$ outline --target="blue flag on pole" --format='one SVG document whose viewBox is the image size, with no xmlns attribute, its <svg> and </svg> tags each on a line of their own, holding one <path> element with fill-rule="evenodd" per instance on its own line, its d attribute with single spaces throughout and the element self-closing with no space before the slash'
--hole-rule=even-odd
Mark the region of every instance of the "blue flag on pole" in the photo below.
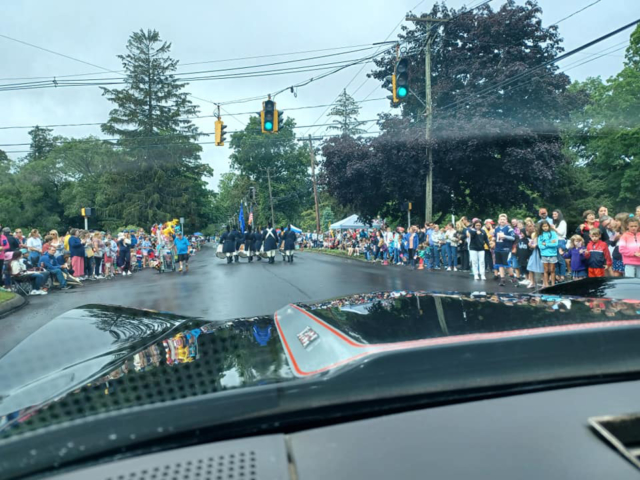
<svg viewBox="0 0 640 480">
<path fill-rule="evenodd" d="M 245 231 L 245 224 L 244 220 L 243 205 L 241 201 L 240 205 L 239 218 L 239 223 L 241 231 L 241 233 L 244 233 Z"/>
</svg>

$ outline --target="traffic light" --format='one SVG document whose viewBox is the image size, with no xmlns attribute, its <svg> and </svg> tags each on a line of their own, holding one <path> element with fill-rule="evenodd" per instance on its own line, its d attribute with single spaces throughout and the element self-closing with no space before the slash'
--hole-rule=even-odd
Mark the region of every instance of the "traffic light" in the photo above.
<svg viewBox="0 0 640 480">
<path fill-rule="evenodd" d="M 402 58 L 395 64 L 393 75 L 386 77 L 386 80 L 390 83 L 392 95 L 387 97 L 395 103 L 398 103 L 405 98 L 406 98 L 409 92 L 408 75 L 408 59 Z"/>
<path fill-rule="evenodd" d="M 284 113 L 283 111 L 275 110 L 274 121 L 274 133 L 277 133 L 284 122 Z"/>
<path fill-rule="evenodd" d="M 266 100 L 268 101 L 263 102 L 263 108 L 261 112 L 261 121 L 262 133 L 274 133 L 275 122 L 277 121 L 277 112 L 275 108 L 276 103 L 271 100 Z"/>
<path fill-rule="evenodd" d="M 408 59 L 402 58 L 397 62 L 395 69 L 395 77 L 394 94 L 397 100 L 395 101 L 399 101 L 403 99 L 408 96 L 409 90 Z"/>
<path fill-rule="evenodd" d="M 86 217 L 92 216 L 92 208 L 82 208 L 81 211 L 81 216 Z"/>
<path fill-rule="evenodd" d="M 215 123 L 215 146 L 224 146 L 225 137 L 226 131 L 225 133 L 226 126 L 222 120 L 217 120 Z"/>
</svg>

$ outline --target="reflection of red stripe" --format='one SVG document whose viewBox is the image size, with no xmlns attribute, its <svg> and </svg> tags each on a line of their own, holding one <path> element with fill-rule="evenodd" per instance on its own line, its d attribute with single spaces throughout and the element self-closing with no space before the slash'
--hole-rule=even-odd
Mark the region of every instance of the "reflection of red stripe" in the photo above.
<svg viewBox="0 0 640 480">
<path fill-rule="evenodd" d="M 369 352 L 364 352 L 358 355 L 353 356 L 343 360 L 326 366 L 320 369 L 313 371 L 308 372 L 301 370 L 292 352 L 280 325 L 277 314 L 277 312 L 274 317 L 277 328 L 280 336 L 291 359 L 294 370 L 301 376 L 306 376 L 315 374 L 320 373 L 350 362 L 359 358 L 365 356 L 369 354 Z"/>
<path fill-rule="evenodd" d="M 293 304 L 289 305 L 294 308 L 325 328 L 341 339 L 348 344 L 354 347 L 358 348 L 362 348 L 368 346 L 363 344 L 356 342 L 334 328 L 317 317 L 310 314 L 306 311 Z"/>
<path fill-rule="evenodd" d="M 311 372 L 306 372 L 300 369 L 285 337 L 276 314 L 275 319 L 277 328 L 296 372 L 302 376 L 306 376 L 322 372 L 353 361 L 360 358 L 376 353 L 431 346 L 435 346 L 470 342 L 531 336 L 602 328 L 629 326 L 640 326 L 640 320 L 626 320 L 555 326 L 496 332 L 471 334 L 382 344 L 373 344 L 369 345 L 357 343 L 342 334 L 338 331 L 321 320 L 295 305 L 291 305 L 317 323 L 326 328 L 332 333 L 350 345 L 360 348 L 367 348 L 367 350 L 361 353 Z"/>
</svg>

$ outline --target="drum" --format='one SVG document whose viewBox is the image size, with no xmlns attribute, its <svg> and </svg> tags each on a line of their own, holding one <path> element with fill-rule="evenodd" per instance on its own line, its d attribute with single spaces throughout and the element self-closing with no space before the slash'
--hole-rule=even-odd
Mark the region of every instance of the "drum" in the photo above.
<svg viewBox="0 0 640 480">
<path fill-rule="evenodd" d="M 237 252 L 240 258 L 248 258 L 249 256 L 249 252 L 247 251 L 245 251 L 245 246 L 243 243 L 240 247 L 239 251 Z"/>
<path fill-rule="evenodd" d="M 221 259 L 225 259 L 227 254 L 223 253 L 223 245 L 221 244 L 217 246 L 216 254 L 217 258 Z"/>
<path fill-rule="evenodd" d="M 261 258 L 267 259 L 268 257 L 268 256 L 267 252 L 265 252 L 263 247 L 261 247 L 259 254 Z"/>
</svg>

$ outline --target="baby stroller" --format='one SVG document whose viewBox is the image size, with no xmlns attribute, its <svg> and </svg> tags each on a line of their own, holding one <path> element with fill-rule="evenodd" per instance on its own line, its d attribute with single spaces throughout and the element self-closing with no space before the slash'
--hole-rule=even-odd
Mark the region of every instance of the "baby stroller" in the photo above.
<svg viewBox="0 0 640 480">
<path fill-rule="evenodd" d="M 176 269 L 174 258 L 173 251 L 165 245 L 159 245 L 157 249 L 157 257 L 158 261 L 156 267 L 159 273 L 163 273 L 169 271 L 175 271 Z"/>
</svg>

